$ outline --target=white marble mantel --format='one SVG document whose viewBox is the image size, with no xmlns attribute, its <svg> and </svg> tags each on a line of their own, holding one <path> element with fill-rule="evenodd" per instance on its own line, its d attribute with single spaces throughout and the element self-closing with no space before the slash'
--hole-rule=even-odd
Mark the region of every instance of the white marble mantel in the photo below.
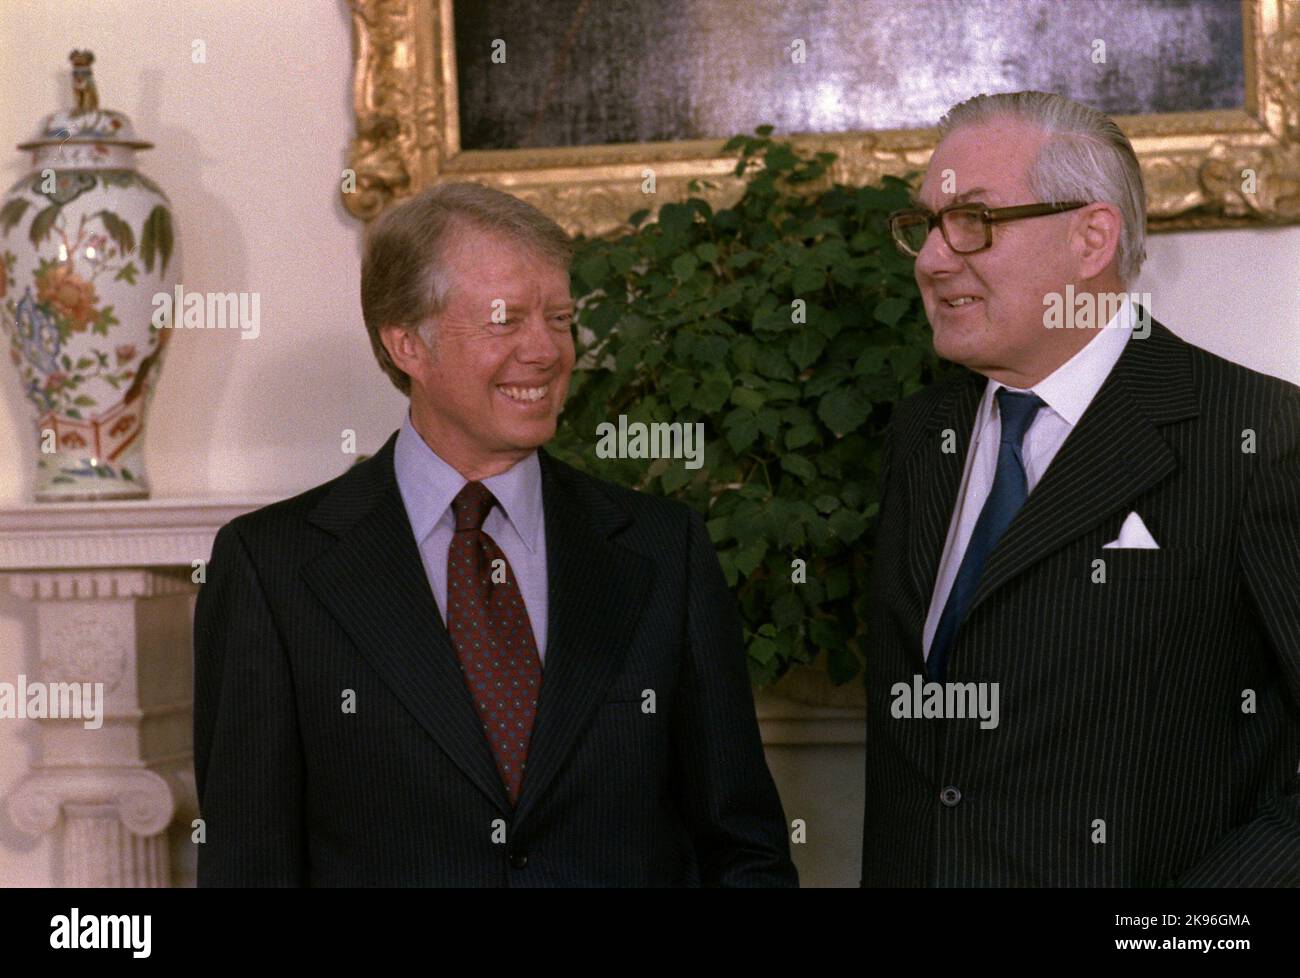
<svg viewBox="0 0 1300 978">
<path fill-rule="evenodd" d="M 239 515 L 275 501 L 278 497 L 248 497 L 239 499 L 179 498 L 106 502 L 24 504 L 0 506 L 0 572 L 11 571 L 124 567 L 189 567 L 194 559 L 207 559 L 217 529 Z"/>
<path fill-rule="evenodd" d="M 104 683 L 103 726 L 90 730 L 78 719 L 36 719 L 36 761 L 5 800 L 10 819 L 23 832 L 56 834 L 54 881 L 63 886 L 166 886 L 193 881 L 193 847 L 189 845 L 191 823 L 198 816 L 192 768 L 192 683 L 191 626 L 197 562 L 207 563 L 218 528 L 237 516 L 276 500 L 247 496 L 236 499 L 171 498 L 114 502 L 19 504 L 0 507 L 0 578 L 11 594 L 34 605 L 37 645 L 18 660 L 27 683 Z M 0 681 L 16 684 L 17 677 L 5 675 Z"/>
</svg>

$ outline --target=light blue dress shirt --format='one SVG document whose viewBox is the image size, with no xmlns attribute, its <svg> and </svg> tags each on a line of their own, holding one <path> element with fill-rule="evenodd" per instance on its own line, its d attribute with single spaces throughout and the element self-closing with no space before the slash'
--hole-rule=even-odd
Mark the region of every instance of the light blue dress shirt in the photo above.
<svg viewBox="0 0 1300 978">
<path fill-rule="evenodd" d="M 536 451 L 505 472 L 481 481 L 497 500 L 481 528 L 493 539 L 504 554 L 521 593 L 541 660 L 545 659 L 547 631 L 547 567 L 541 473 Z M 468 480 L 438 456 L 412 426 L 408 411 L 394 449 L 394 466 L 398 486 L 439 612 L 446 622 L 447 560 L 455 524 L 450 504 Z"/>
</svg>

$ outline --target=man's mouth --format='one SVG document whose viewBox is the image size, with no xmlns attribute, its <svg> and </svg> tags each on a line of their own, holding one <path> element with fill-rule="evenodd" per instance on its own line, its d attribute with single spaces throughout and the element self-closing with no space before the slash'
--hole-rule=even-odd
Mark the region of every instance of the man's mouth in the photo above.
<svg viewBox="0 0 1300 978">
<path fill-rule="evenodd" d="M 535 402 L 546 396 L 549 390 L 549 385 L 543 385 L 535 387 L 530 387 L 503 385 L 498 385 L 496 389 L 512 400 L 523 403 Z"/>
<path fill-rule="evenodd" d="M 980 301 L 979 297 L 973 296 L 957 296 L 941 300 L 944 305 L 953 308 L 960 308 L 974 303 Z"/>
</svg>

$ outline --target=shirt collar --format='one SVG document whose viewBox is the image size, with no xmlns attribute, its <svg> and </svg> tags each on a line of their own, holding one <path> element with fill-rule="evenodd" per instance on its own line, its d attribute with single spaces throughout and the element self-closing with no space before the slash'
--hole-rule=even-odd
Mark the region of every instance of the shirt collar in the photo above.
<svg viewBox="0 0 1300 978">
<path fill-rule="evenodd" d="M 399 488 L 417 543 L 421 543 L 443 518 L 450 520 L 450 503 L 469 481 L 432 450 L 411 424 L 409 408 L 394 448 L 394 469 Z M 499 508 L 531 552 L 538 551 L 543 520 L 540 462 L 535 451 L 507 471 L 482 480 L 497 501 Z"/>
<path fill-rule="evenodd" d="M 1072 428 L 1076 425 L 1118 360 L 1133 331 L 1135 313 L 1129 296 L 1125 294 L 1116 313 L 1084 347 L 1047 377 L 1029 389 Z M 991 403 L 997 390 L 1008 386 L 992 379 L 984 392 L 987 411 L 991 413 Z"/>
</svg>

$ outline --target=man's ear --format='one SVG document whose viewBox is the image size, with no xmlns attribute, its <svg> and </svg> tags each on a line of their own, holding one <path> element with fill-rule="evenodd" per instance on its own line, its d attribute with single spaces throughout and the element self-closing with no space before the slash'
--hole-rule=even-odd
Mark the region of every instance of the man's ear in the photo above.
<svg viewBox="0 0 1300 978">
<path fill-rule="evenodd" d="M 1117 251 L 1123 226 L 1119 210 L 1109 203 L 1100 202 L 1089 205 L 1078 212 L 1076 233 L 1079 244 L 1080 279 L 1085 281 L 1101 275 L 1111 263 Z"/>
<path fill-rule="evenodd" d="M 380 327 L 379 336 L 393 364 L 400 370 L 410 376 L 420 376 L 430 357 L 430 351 L 420 338 L 416 330 L 393 324 L 388 324 Z"/>
</svg>

